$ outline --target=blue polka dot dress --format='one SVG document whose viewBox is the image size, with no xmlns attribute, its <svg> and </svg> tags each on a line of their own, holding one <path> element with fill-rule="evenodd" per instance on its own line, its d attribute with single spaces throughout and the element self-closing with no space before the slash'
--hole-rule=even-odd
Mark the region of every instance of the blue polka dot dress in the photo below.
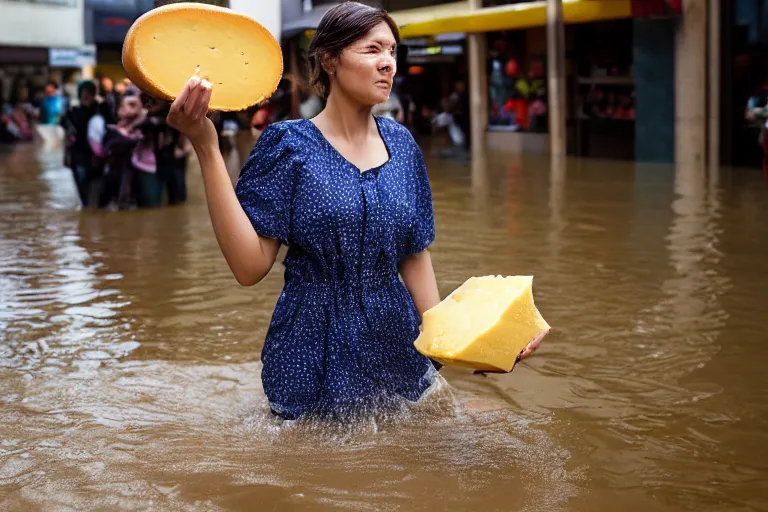
<svg viewBox="0 0 768 512">
<path fill-rule="evenodd" d="M 262 382 L 274 414 L 292 420 L 309 414 L 346 416 L 418 400 L 438 375 L 430 360 L 416 351 L 413 344 L 419 333 L 420 317 L 412 298 L 398 274 L 398 264 L 403 257 L 425 250 L 435 237 L 431 192 L 422 152 L 407 129 L 390 119 L 375 117 L 377 125 L 390 157 L 384 165 L 362 172 L 338 153 L 310 120 L 286 121 L 270 125 L 262 134 L 242 170 L 236 188 L 237 197 L 257 233 L 287 245 L 284 287 L 275 307 L 262 352 Z"/>
</svg>

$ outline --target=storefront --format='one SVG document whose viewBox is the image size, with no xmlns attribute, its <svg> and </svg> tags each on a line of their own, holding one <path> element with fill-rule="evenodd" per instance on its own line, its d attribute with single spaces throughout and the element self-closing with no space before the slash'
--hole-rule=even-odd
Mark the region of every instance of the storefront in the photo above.
<svg viewBox="0 0 768 512">
<path fill-rule="evenodd" d="M 567 129 L 568 154 L 577 156 L 648 161 L 672 161 L 674 157 L 674 41 L 676 13 L 668 10 L 650 11 L 639 9 L 643 16 L 595 22 L 566 25 Z M 511 147 L 546 151 L 547 142 L 536 138 L 533 134 L 547 134 L 548 109 L 546 30 L 543 26 L 521 30 L 490 33 L 488 37 L 489 59 L 489 132 L 506 131 L 520 133 L 524 141 Z"/>
<path fill-rule="evenodd" d="M 567 147 L 569 155 L 651 161 L 673 161 L 675 141 L 674 37 L 676 19 L 681 15 L 681 2 L 677 0 L 573 0 L 562 4 L 566 28 Z M 483 2 L 483 8 L 472 11 L 464 2 L 442 4 L 420 17 L 413 9 L 400 26 L 405 37 L 432 35 L 459 30 L 486 33 L 488 101 L 488 140 L 491 147 L 509 151 L 548 152 L 548 109 L 546 7 L 545 1 L 491 0 Z"/>
<path fill-rule="evenodd" d="M 17 95 L 21 89 L 25 89 L 31 98 L 42 91 L 50 75 L 48 65 L 48 48 L 31 47 L 0 46 L 0 106 L 10 103 L 15 103 Z"/>
<path fill-rule="evenodd" d="M 566 120 L 568 153 L 572 155 L 603 158 L 633 159 L 635 144 L 635 85 L 633 75 L 633 20 L 626 17 L 612 20 L 569 24 L 565 27 L 566 74 Z M 547 69 L 547 35 L 545 26 L 536 26 L 528 28 L 487 33 L 488 63 L 488 120 L 489 140 L 492 147 L 535 152 L 547 152 L 549 112 Z"/>
<path fill-rule="evenodd" d="M 542 27 L 523 30 L 494 32 L 488 34 L 487 41 L 489 57 L 488 70 L 489 103 L 489 116 L 488 123 L 490 131 L 502 131 L 546 133 L 548 129 L 547 122 L 547 86 L 545 73 L 546 67 L 546 33 Z"/>
<path fill-rule="evenodd" d="M 445 109 L 459 82 L 467 83 L 466 33 L 447 33 L 418 38 L 406 38 L 401 41 L 401 52 L 398 58 L 399 71 L 396 80 L 395 92 L 399 95 L 407 114 L 406 123 L 420 133 L 426 134 L 431 132 L 430 117 Z"/>
<path fill-rule="evenodd" d="M 579 50 L 571 52 L 570 60 L 572 72 L 569 82 L 569 90 L 572 100 L 568 114 L 569 142 L 569 153 L 579 156 L 630 160 L 635 159 L 636 135 L 635 125 L 636 117 L 636 89 L 633 59 L 633 20 L 626 19 L 607 22 L 591 23 L 570 27 L 572 34 L 571 47 Z M 673 94 L 671 87 L 668 93 Z"/>
<path fill-rule="evenodd" d="M 20 93 L 33 101 L 41 99 L 47 80 L 53 80 L 64 86 L 77 79 L 83 62 L 91 62 L 92 48 L 84 45 L 83 28 L 83 5 L 76 0 L 17 0 L 13 2 L 3 2 L 0 18 L 0 104 L 17 101 Z"/>
</svg>

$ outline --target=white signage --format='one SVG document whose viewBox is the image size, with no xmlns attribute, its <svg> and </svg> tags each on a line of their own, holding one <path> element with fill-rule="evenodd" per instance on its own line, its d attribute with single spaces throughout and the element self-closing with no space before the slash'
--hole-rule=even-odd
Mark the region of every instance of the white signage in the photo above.
<svg viewBox="0 0 768 512">
<path fill-rule="evenodd" d="M 96 49 L 95 45 L 87 45 L 80 48 L 49 48 L 49 66 L 54 67 L 58 67 L 79 68 L 87 66 L 94 66 L 96 63 Z"/>
</svg>

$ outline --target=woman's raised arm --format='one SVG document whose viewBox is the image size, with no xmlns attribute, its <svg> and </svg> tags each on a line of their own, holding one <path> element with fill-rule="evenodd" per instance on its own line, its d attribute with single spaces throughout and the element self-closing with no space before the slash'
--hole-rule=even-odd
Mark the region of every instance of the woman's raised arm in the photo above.
<svg viewBox="0 0 768 512">
<path fill-rule="evenodd" d="M 171 106 L 167 121 L 169 125 L 177 129 L 189 139 L 197 155 L 202 171 L 208 208 L 216 238 L 223 254 L 238 283 L 244 286 L 251 286 L 262 280 L 268 273 L 275 261 L 279 247 L 278 240 L 262 237 L 257 234 L 239 202 L 226 168 L 224 160 L 219 150 L 217 133 L 213 124 L 206 116 L 211 95 L 211 84 L 192 76 Z"/>
</svg>

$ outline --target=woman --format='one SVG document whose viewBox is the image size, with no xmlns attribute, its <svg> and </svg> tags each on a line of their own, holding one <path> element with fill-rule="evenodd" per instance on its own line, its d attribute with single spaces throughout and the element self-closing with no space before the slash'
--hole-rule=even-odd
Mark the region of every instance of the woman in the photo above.
<svg viewBox="0 0 768 512">
<path fill-rule="evenodd" d="M 249 286 L 260 282 L 274 265 L 280 243 L 289 247 L 285 262 L 285 285 L 277 303 L 262 351 L 264 389 L 274 414 L 289 420 L 312 414 L 346 417 L 357 412 L 418 400 L 439 376 L 430 361 L 415 350 L 413 344 L 419 333 L 420 316 L 440 301 L 428 247 L 435 234 L 430 188 L 422 153 L 407 129 L 392 120 L 372 117 L 372 107 L 388 99 L 396 69 L 397 26 L 384 11 L 348 1 L 333 8 L 322 19 L 309 49 L 311 82 L 327 100 L 325 109 L 314 118 L 270 124 L 255 146 L 233 191 L 218 145 L 215 127 L 205 115 L 211 94 L 210 84 L 192 77 L 171 107 L 169 121 L 189 138 L 200 160 L 212 223 L 222 251 L 239 284 Z"/>
<path fill-rule="evenodd" d="M 121 97 L 117 113 L 118 121 L 116 125 L 108 125 L 102 141 L 102 145 L 105 161 L 104 174 L 98 206 L 102 208 L 119 209 L 130 209 L 135 203 L 133 198 L 134 190 L 133 184 L 135 176 L 135 169 L 132 164 L 132 155 L 136 146 L 142 138 L 142 134 L 139 128 L 145 121 L 147 114 L 138 93 L 130 92 Z"/>
</svg>

